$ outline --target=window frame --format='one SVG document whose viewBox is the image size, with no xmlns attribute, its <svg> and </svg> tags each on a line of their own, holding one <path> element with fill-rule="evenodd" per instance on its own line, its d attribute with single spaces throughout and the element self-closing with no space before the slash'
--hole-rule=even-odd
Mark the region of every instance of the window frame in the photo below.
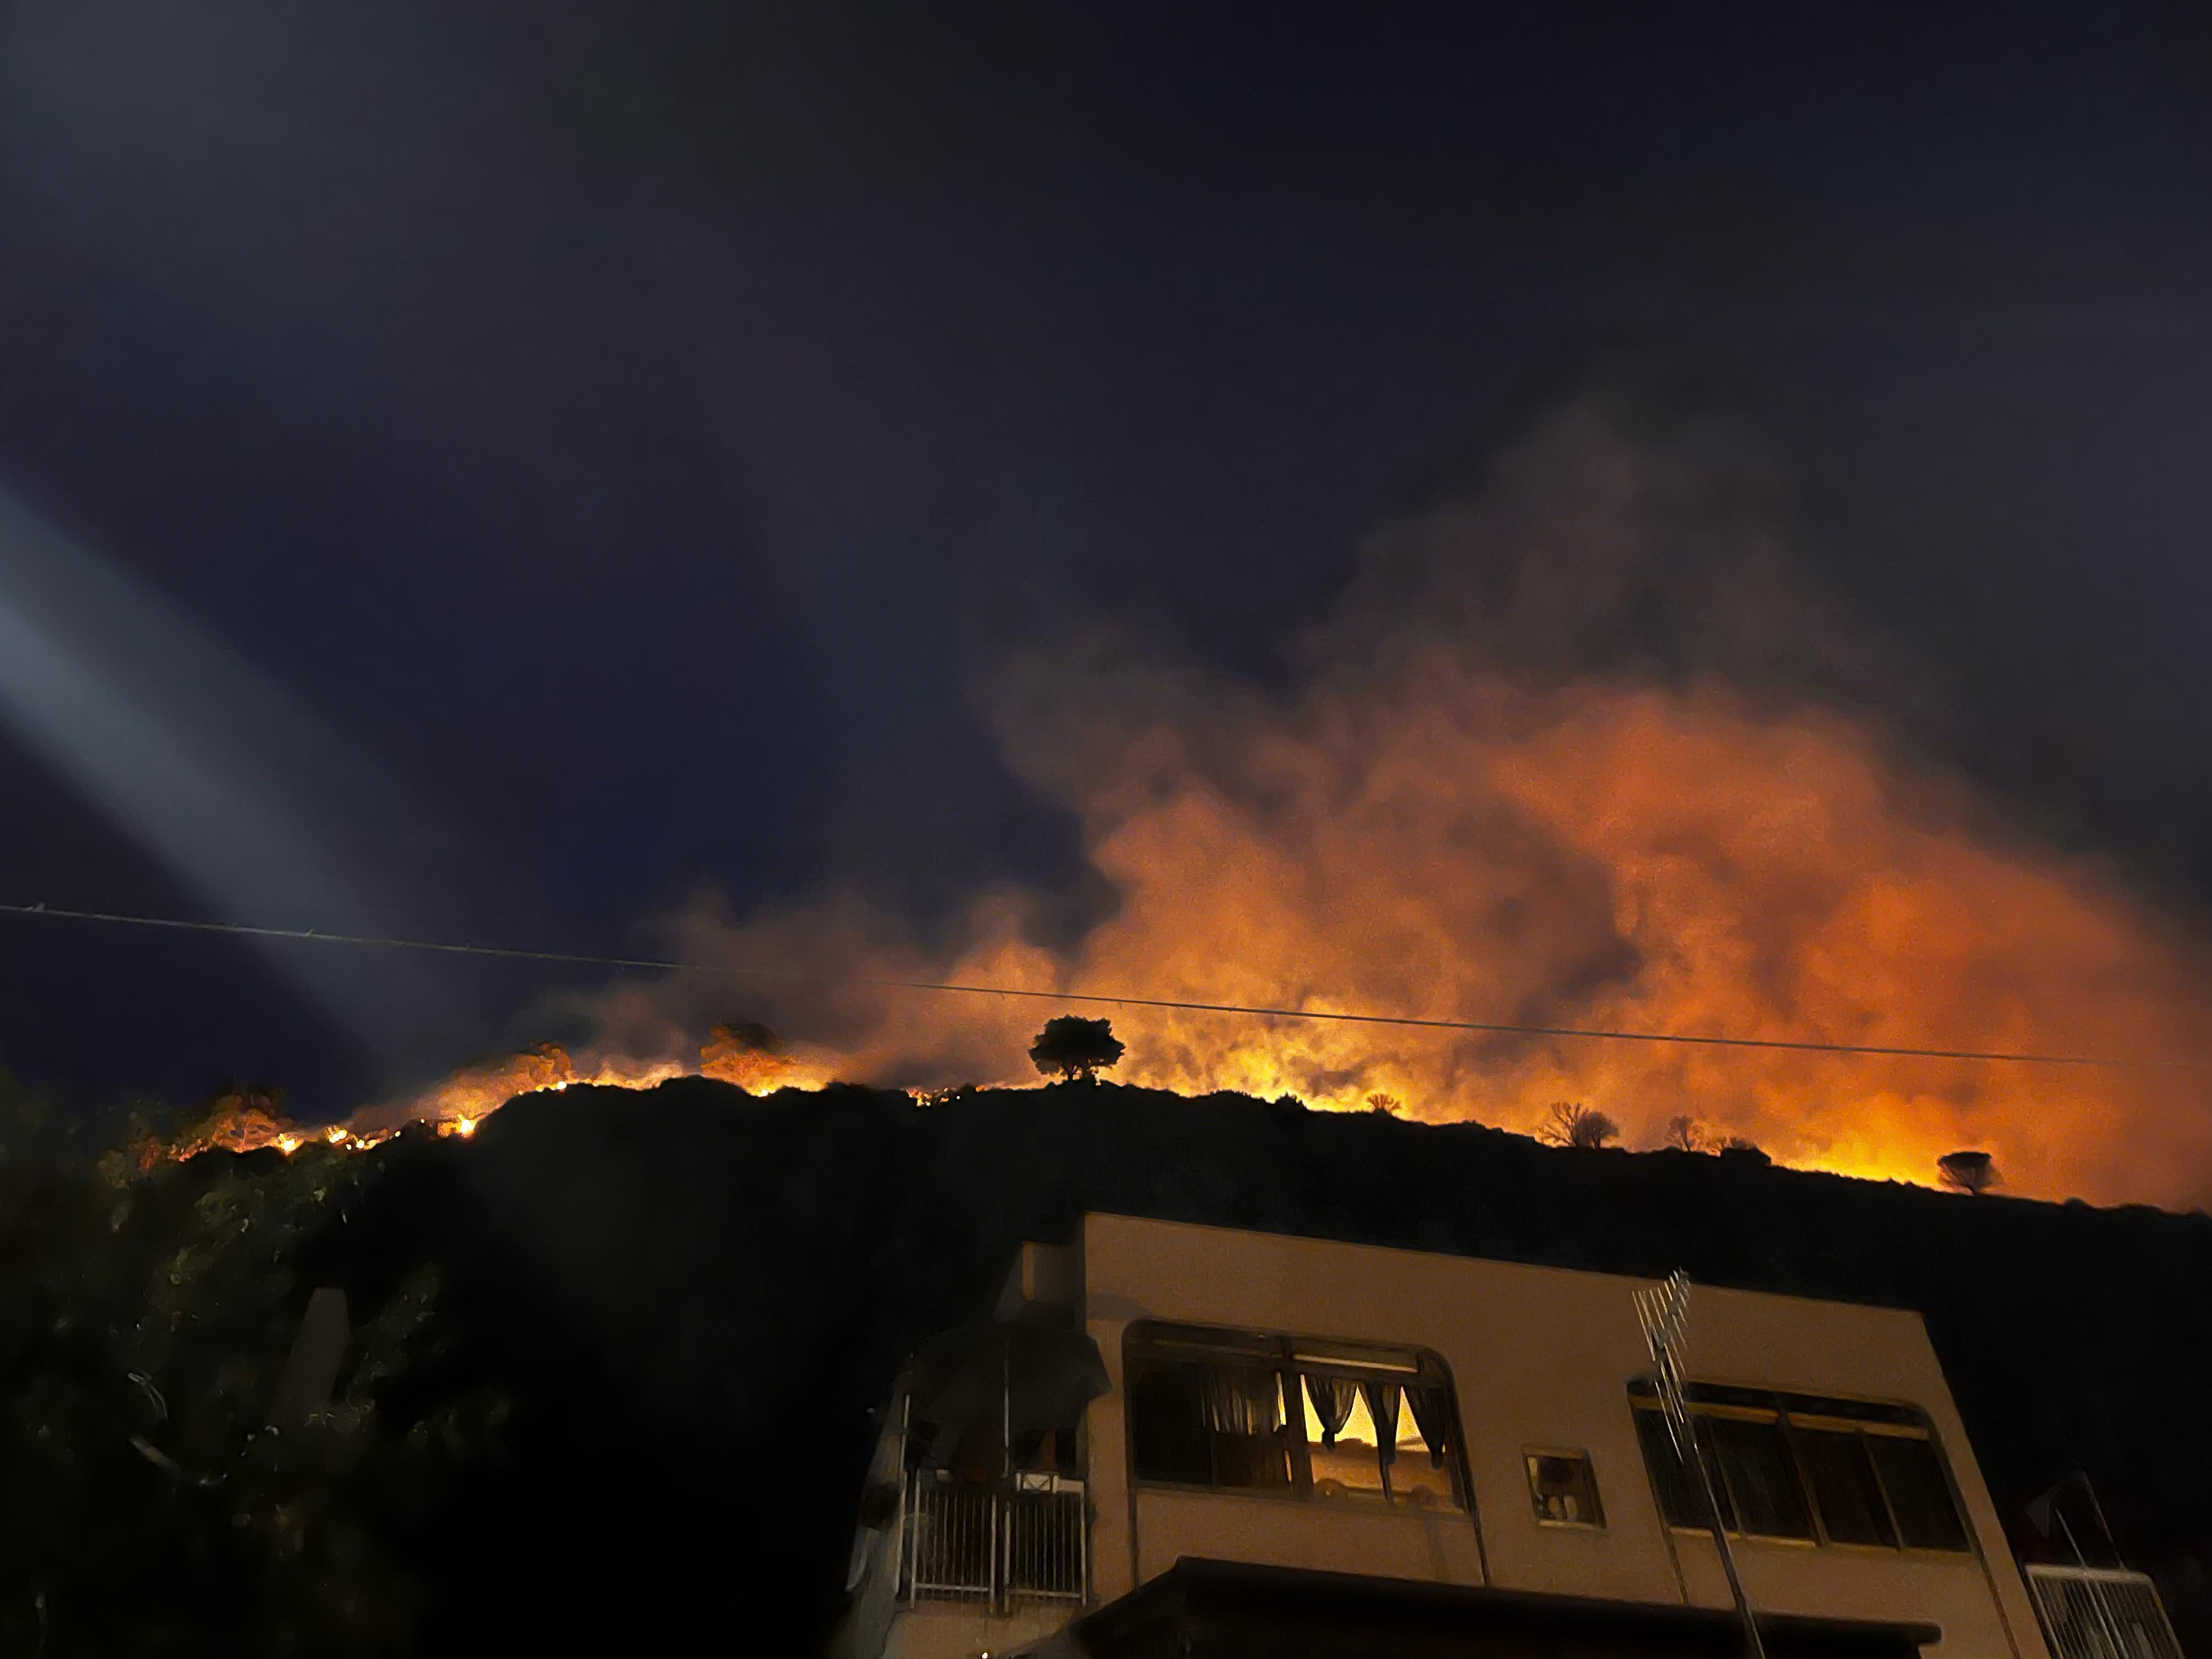
<svg viewBox="0 0 2212 1659">
<path fill-rule="evenodd" d="M 1546 1529 L 1602 1534 L 1609 1529 L 1601 1489 L 1595 1473 L 1595 1459 L 1589 1449 L 1541 1445 L 1524 1445 L 1522 1449 L 1522 1468 L 1528 1487 L 1534 1523 Z M 1579 1462 L 1588 1474 L 1588 1497 L 1597 1518 L 1592 1521 L 1574 1521 L 1546 1516 L 1537 1506 L 1540 1495 L 1537 1490 L 1535 1470 L 1530 1466 L 1534 1459 L 1549 1457 Z"/>
<path fill-rule="evenodd" d="M 1782 1429 L 1814 1536 L 1802 1538 L 1746 1531 L 1723 1465 L 1714 1469 L 1723 1501 L 1731 1512 L 1726 1529 L 1730 1539 L 1865 1555 L 1954 1563 L 1976 1559 L 1980 1550 L 1973 1522 L 1942 1438 L 1924 1409 L 1903 1401 L 1799 1394 L 1790 1390 L 1694 1381 L 1686 1384 L 1686 1405 L 1692 1416 L 1771 1421 Z M 1802 1432 L 1838 1432 L 1923 1442 L 1929 1448 L 1963 1542 L 1956 1547 L 1909 1544 L 1888 1484 L 1869 1448 L 1866 1453 L 1894 1544 L 1872 1543 L 1833 1538 L 1801 1443 Z M 1679 1522 L 1668 1515 L 1646 1439 L 1639 1429 L 1636 1437 L 1646 1466 L 1648 1486 L 1662 1526 L 1671 1533 L 1709 1537 L 1711 1529 L 1702 1522 Z M 1650 1376 L 1632 1377 L 1628 1390 L 1630 1410 L 1664 1419 Z"/>
<path fill-rule="evenodd" d="M 1261 1331 L 1247 1328 L 1149 1319 L 1133 1322 L 1122 1332 L 1121 1389 L 1127 1474 L 1132 1492 L 1157 1491 L 1406 1515 L 1474 1513 L 1474 1489 L 1467 1461 L 1465 1422 L 1451 1366 L 1438 1352 L 1416 1345 Z M 1141 1475 L 1138 1468 L 1139 1437 L 1133 1410 L 1138 1370 L 1144 1363 L 1206 1363 L 1209 1360 L 1269 1366 L 1276 1378 L 1283 1408 L 1281 1426 L 1291 1474 L 1287 1486 L 1247 1486 L 1158 1480 Z M 1450 1488 L 1448 1507 L 1416 1504 L 1395 1489 L 1323 1498 L 1315 1492 L 1305 1421 L 1304 1377 L 1331 1372 L 1442 1387 L 1451 1431 L 1443 1468 Z"/>
<path fill-rule="evenodd" d="M 1713 1471 L 1722 1486 L 1737 1526 L 1730 1536 L 1791 1547 L 1820 1547 L 1824 1542 L 1817 1504 L 1783 1413 L 1730 1404 L 1709 1407 L 1692 1405 L 1692 1413 L 1711 1419 L 1729 1420 L 1775 1428 L 1780 1435 L 1784 1473 L 1796 1482 L 1797 1498 L 1803 1512 L 1808 1530 L 1805 1534 L 1753 1531 L 1745 1524 L 1747 1505 L 1730 1474 L 1729 1460 L 1716 1449 L 1711 1452 Z"/>
</svg>

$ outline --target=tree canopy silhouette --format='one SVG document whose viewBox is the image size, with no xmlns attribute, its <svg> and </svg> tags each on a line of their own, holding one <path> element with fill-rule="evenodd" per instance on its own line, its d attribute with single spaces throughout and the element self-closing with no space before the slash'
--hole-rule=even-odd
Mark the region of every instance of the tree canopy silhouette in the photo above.
<svg viewBox="0 0 2212 1659">
<path fill-rule="evenodd" d="M 1978 1195 L 2001 1183 L 2001 1176 L 1990 1154 L 1984 1151 L 1963 1150 L 1945 1154 L 1937 1159 L 1937 1169 L 1944 1184 L 1958 1191 Z"/>
<path fill-rule="evenodd" d="M 1115 1066 L 1125 1052 L 1124 1045 L 1112 1034 L 1109 1020 L 1064 1016 L 1048 1019 L 1029 1053 L 1039 1072 L 1069 1080 L 1079 1076 L 1085 1081 L 1095 1081 L 1097 1071 Z"/>
<path fill-rule="evenodd" d="M 1579 1103 L 1560 1102 L 1552 1104 L 1544 1124 L 1537 1132 L 1539 1138 L 1561 1146 L 1584 1149 L 1597 1149 L 1619 1135 L 1619 1127 L 1609 1115 Z"/>
</svg>

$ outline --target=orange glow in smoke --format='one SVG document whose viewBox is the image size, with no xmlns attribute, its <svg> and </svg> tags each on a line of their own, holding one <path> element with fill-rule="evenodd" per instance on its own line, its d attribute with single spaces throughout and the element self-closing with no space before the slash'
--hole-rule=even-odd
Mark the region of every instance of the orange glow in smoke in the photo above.
<svg viewBox="0 0 2212 1659">
<path fill-rule="evenodd" d="M 1303 641 L 1291 687 L 1276 691 L 1072 639 L 1008 667 L 988 698 L 1009 766 L 1079 824 L 1084 854 L 1117 902 L 1079 940 L 1048 947 L 1047 906 L 1018 887 L 981 895 L 952 948 L 933 949 L 849 896 L 729 923 L 704 906 L 678 920 L 683 957 L 705 969 L 773 966 L 799 977 L 738 981 L 773 1025 L 817 1045 L 803 1065 L 723 1030 L 691 1061 L 625 1062 L 622 1053 L 670 1054 L 734 983 L 701 973 L 611 988 L 598 1004 L 605 1054 L 579 1066 L 556 1048 L 458 1073 L 416 1099 L 362 1114 L 347 1128 L 363 1145 L 410 1121 L 475 1124 L 517 1092 L 586 1082 L 639 1085 L 696 1070 L 757 1092 L 836 1077 L 918 1090 L 1036 1080 L 1025 1051 L 1050 1014 L 1109 1015 L 1128 1052 L 1115 1079 L 1194 1094 L 1224 1089 L 1346 1110 L 1387 1093 L 1405 1117 L 1534 1130 L 1554 1102 L 1579 1102 L 1619 1121 L 1628 1146 L 1656 1146 L 1678 1115 L 1803 1168 L 1928 1182 L 1945 1152 L 1987 1150 L 2014 1193 L 2197 1206 L 2212 1200 L 2212 968 L 2203 945 L 2105 866 L 2008 830 L 1997 806 L 1960 781 L 1911 761 L 1874 714 L 1824 707 L 1800 688 L 1799 658 L 1857 661 L 1856 644 L 1796 586 L 1760 501 L 1764 475 L 1702 428 L 1680 440 L 1596 398 L 1564 405 L 1497 459 L 1481 483 L 1378 533 L 1340 609 Z M 2052 1066 L 1486 1034 L 882 989 L 891 979 L 1424 1018 L 1909 1048 L 2055 1053 L 2153 1065 Z M 201 1146 L 261 1145 L 291 1129 L 247 1102 Z"/>
<path fill-rule="evenodd" d="M 699 919 L 689 942 L 702 961 L 807 960 L 844 973 L 1322 1011 L 1805 1041 L 2205 1061 L 2206 965 L 2104 868 L 2003 836 L 1960 787 L 1901 767 L 1869 728 L 1819 709 L 1765 712 L 1714 685 L 1684 691 L 1586 683 L 1539 695 L 1435 659 L 1357 689 L 1337 685 L 1291 707 L 1200 705 L 1115 726 L 1110 711 L 1146 706 L 1109 690 L 1087 701 L 1079 729 L 1015 730 L 1014 753 L 1079 814 L 1091 860 L 1119 892 L 1119 909 L 1065 955 L 1031 942 L 1024 896 L 1000 893 L 974 908 L 968 947 L 950 961 L 883 945 L 866 918 L 835 906 L 726 930 Z M 1065 1011 L 1109 1016 L 1129 1051 L 1115 1079 L 1197 1094 L 1220 1088 L 1349 1111 L 1386 1092 L 1406 1117 L 1534 1129 L 1553 1101 L 1580 1101 L 1615 1118 L 1629 1146 L 1657 1146 L 1671 1117 L 1692 1115 L 1709 1137 L 1746 1136 L 1789 1165 L 1931 1184 L 1937 1156 L 1964 1146 L 1990 1150 L 2014 1193 L 2194 1204 L 2212 1194 L 2212 1073 L 1885 1058 L 1533 1037 L 1090 1006 Z M 814 1012 L 844 1032 L 845 1074 L 915 1086 L 1036 1080 L 1024 1055 L 1050 1003 L 848 989 Z"/>
<path fill-rule="evenodd" d="M 1671 1117 L 1693 1116 L 1709 1138 L 1748 1137 L 1783 1164 L 1870 1178 L 1932 1182 L 1936 1157 L 1965 1146 L 1991 1151 L 2012 1192 L 2194 1205 L 2212 1195 L 2212 1114 L 2206 1113 L 2205 963 L 2106 869 L 2003 836 L 1958 786 L 1899 767 L 1869 729 L 1821 710 L 1763 713 L 1716 686 L 1683 692 L 1587 684 L 1540 696 L 1429 660 L 1352 705 L 1340 695 L 1258 712 L 1201 743 L 1171 724 L 1093 727 L 1037 774 L 1079 811 L 1091 860 L 1120 893 L 1119 909 L 1065 955 L 1028 939 L 1029 899 L 1006 891 L 975 905 L 966 948 L 948 959 L 890 945 L 850 905 L 796 911 L 733 930 L 694 917 L 686 946 L 699 960 L 811 962 L 838 990 L 789 1014 L 836 1040 L 804 1064 L 719 1030 L 693 1062 L 572 1057 L 551 1044 L 453 1074 L 425 1092 L 321 1132 L 331 1146 L 369 1147 L 411 1121 L 465 1137 L 515 1095 L 583 1084 L 641 1088 L 696 1073 L 762 1094 L 842 1076 L 918 1089 L 1036 1082 L 1024 1052 L 1052 1003 L 866 989 L 856 979 L 905 978 L 1449 1019 L 2185 1061 L 2176 1069 L 2032 1066 L 1538 1038 L 1101 1006 L 1129 1051 L 1115 1079 L 1194 1094 L 1224 1089 L 1350 1111 L 1388 1093 L 1403 1117 L 1534 1129 L 1553 1101 L 1581 1101 L 1615 1118 L 1631 1146 L 1657 1145 Z M 305 1138 L 264 1100 L 234 1097 L 210 1127 L 173 1152 L 295 1146 Z"/>
</svg>

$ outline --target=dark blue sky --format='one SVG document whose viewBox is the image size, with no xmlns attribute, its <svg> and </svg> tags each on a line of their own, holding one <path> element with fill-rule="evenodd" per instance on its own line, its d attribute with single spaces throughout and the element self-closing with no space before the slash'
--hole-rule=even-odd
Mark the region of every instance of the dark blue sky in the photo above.
<svg viewBox="0 0 2212 1659">
<path fill-rule="evenodd" d="M 267 787 L 390 878 L 374 914 L 422 931 L 589 950 L 626 946 L 701 882 L 747 905 L 848 884 L 925 915 L 998 872 L 1070 878 L 1068 830 L 1007 776 L 969 702 L 973 678 L 1008 647 L 1110 615 L 1205 660 L 1257 673 L 1342 584 L 1362 532 L 1565 376 L 1620 360 L 1667 364 L 1794 470 L 1813 568 L 1936 690 L 1932 741 L 2016 801 L 2034 832 L 2113 852 L 2186 905 L 2212 892 L 2212 763 L 2202 738 L 2212 600 L 2212 32 L 2181 8 L 1352 8 L 635 0 L 378 0 L 149 9 L 121 0 L 22 0 L 0 12 L 0 492 L 240 664 L 313 731 L 336 782 L 257 742 Z M 0 1057 L 81 1089 L 198 1091 L 228 1073 L 273 1078 L 318 1108 L 520 1036 L 548 979 L 511 969 L 425 973 L 392 1018 L 349 1025 L 246 947 L 0 919 Z M 16 726 L 0 721 L 0 898 L 210 916 L 225 908 Z M 331 927 L 288 889 L 237 921 Z"/>
</svg>

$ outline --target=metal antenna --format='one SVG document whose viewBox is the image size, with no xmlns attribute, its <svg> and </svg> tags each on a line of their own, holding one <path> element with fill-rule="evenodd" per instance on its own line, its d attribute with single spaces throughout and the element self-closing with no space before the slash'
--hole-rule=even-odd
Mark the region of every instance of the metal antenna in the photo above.
<svg viewBox="0 0 2212 1659">
<path fill-rule="evenodd" d="M 1662 1285 L 1634 1292 L 1635 1306 L 1654 1370 L 1656 1385 L 1671 1440 L 1686 1468 L 1694 1470 L 1724 1573 L 1745 1631 L 1750 1659 L 1765 1659 L 1762 1638 L 1735 1566 L 1711 1472 L 1698 1440 L 1695 1419 L 1687 1409 L 1682 1367 L 1687 1347 L 1687 1313 L 1691 1282 L 1679 1268 Z"/>
</svg>

